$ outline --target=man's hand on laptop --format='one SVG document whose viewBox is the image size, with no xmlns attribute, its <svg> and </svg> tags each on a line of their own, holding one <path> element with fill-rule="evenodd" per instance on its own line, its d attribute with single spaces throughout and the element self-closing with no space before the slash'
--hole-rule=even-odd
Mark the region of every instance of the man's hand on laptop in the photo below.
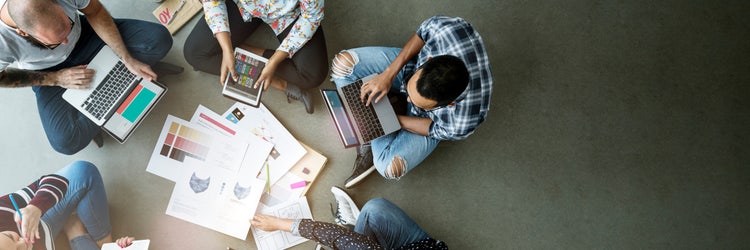
<svg viewBox="0 0 750 250">
<path fill-rule="evenodd" d="M 379 102 L 383 97 L 387 95 L 392 85 L 393 77 L 389 76 L 385 72 L 380 74 L 379 74 L 369 81 L 363 83 L 361 90 L 361 100 L 367 104 L 364 104 L 368 106 L 373 102 L 371 101 Z"/>
<path fill-rule="evenodd" d="M 138 76 L 143 78 L 148 81 L 155 80 L 157 79 L 157 74 L 152 70 L 150 66 L 139 61 L 133 58 L 127 60 L 123 59 L 123 62 L 130 72 Z"/>
<path fill-rule="evenodd" d="M 54 73 L 54 80 L 55 86 L 59 86 L 64 88 L 73 89 L 84 89 L 89 87 L 92 80 L 94 76 L 94 70 L 86 68 L 86 65 L 80 65 L 70 68 L 62 69 Z"/>
</svg>

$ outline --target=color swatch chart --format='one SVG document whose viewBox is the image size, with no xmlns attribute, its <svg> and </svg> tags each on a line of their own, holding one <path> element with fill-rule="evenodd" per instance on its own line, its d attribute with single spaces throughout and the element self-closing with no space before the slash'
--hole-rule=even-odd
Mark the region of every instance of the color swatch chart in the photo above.
<svg viewBox="0 0 750 250">
<path fill-rule="evenodd" d="M 180 162 L 184 161 L 187 156 L 201 161 L 205 161 L 209 152 L 209 145 L 211 142 L 210 136 L 192 128 L 173 122 L 170 127 L 162 148 L 160 154 Z"/>
</svg>

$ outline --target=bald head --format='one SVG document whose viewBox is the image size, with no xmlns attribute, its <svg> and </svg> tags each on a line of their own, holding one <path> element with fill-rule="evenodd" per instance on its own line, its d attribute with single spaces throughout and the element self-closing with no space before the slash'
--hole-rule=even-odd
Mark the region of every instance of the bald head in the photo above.
<svg viewBox="0 0 750 250">
<path fill-rule="evenodd" d="M 7 7 L 11 18 L 18 28 L 27 32 L 28 33 L 32 33 L 42 27 L 49 28 L 56 28 L 60 26 L 65 26 L 66 17 L 62 7 L 53 0 L 7 0 Z"/>
</svg>

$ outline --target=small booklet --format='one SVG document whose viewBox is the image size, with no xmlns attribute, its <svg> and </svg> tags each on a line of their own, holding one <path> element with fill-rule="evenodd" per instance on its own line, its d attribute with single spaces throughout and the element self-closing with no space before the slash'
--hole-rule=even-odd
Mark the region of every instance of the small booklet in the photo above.
<svg viewBox="0 0 750 250">
<path fill-rule="evenodd" d="M 225 96 L 257 108 L 260 102 L 263 86 L 262 82 L 257 89 L 253 87 L 268 60 L 240 48 L 235 48 L 234 54 L 235 56 L 235 70 L 238 76 L 238 81 L 234 81 L 231 76 L 228 75 L 225 81 L 222 93 Z"/>
<path fill-rule="evenodd" d="M 103 244 L 102 249 L 100 250 L 148 250 L 150 242 L 151 241 L 147 239 L 145 240 L 137 240 L 133 241 L 131 245 L 127 247 L 123 248 L 121 248 L 115 243 L 109 243 Z"/>
</svg>

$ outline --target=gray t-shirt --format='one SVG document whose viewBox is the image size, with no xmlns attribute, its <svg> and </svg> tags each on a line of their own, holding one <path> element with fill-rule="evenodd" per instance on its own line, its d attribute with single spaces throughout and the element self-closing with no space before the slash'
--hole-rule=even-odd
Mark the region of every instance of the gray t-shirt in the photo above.
<svg viewBox="0 0 750 250">
<path fill-rule="evenodd" d="M 71 32 L 68 36 L 68 44 L 63 44 L 52 50 L 45 48 L 39 48 L 31 44 L 17 33 L 15 29 L 0 21 L 0 61 L 0 70 L 1 72 L 11 64 L 15 62 L 18 68 L 28 70 L 38 70 L 48 68 L 56 65 L 64 61 L 70 54 L 74 48 L 81 34 L 81 25 L 79 16 L 76 11 L 84 8 L 89 5 L 90 0 L 57 0 L 66 13 L 75 23 Z M 0 0 L 0 6 L 6 4 L 6 0 Z"/>
</svg>

